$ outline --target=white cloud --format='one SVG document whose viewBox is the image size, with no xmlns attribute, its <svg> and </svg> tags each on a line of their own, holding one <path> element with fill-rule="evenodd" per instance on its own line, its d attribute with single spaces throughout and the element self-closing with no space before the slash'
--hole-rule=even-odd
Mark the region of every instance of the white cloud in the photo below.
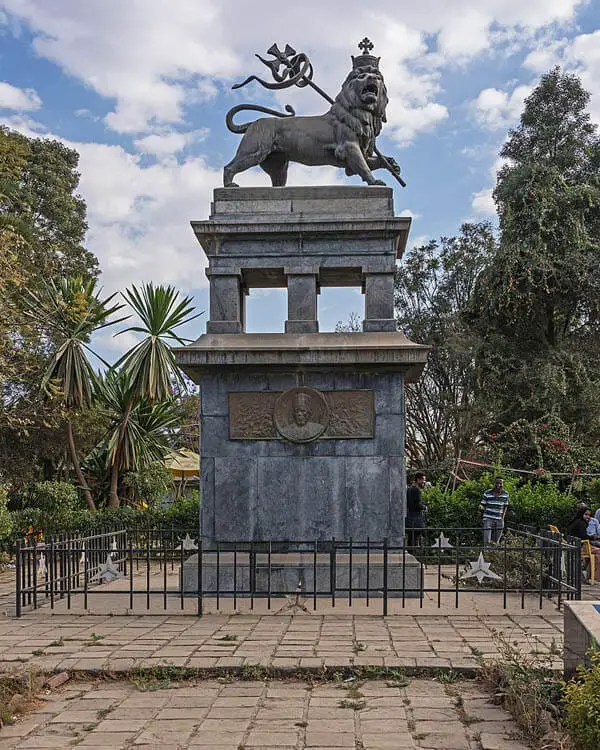
<svg viewBox="0 0 600 750">
<path fill-rule="evenodd" d="M 210 131 L 206 128 L 185 132 L 170 131 L 158 134 L 152 134 L 135 140 L 134 144 L 137 151 L 159 157 L 165 157 L 178 153 L 192 143 L 201 141 L 205 139 Z"/>
<path fill-rule="evenodd" d="M 42 102 L 35 90 L 30 88 L 26 89 L 20 89 L 6 82 L 0 81 L 0 109 L 5 109 L 20 112 L 38 110 L 41 106 Z"/>
<path fill-rule="evenodd" d="M 538 46 L 529 54 L 524 62 L 525 66 L 539 73 L 545 72 L 555 65 L 561 65 L 565 71 L 578 73 L 584 86 L 592 96 L 590 109 L 593 119 L 600 124 L 600 29 L 591 33 L 580 34 L 571 39 L 562 38 L 544 43 Z"/>
<path fill-rule="evenodd" d="M 261 68 L 252 64 L 251 51 L 262 52 L 277 38 L 309 48 L 319 82 L 332 92 L 346 74 L 353 45 L 366 33 L 376 42 L 376 54 L 381 54 L 392 101 L 398 100 L 389 120 L 394 139 L 404 143 L 420 132 L 432 128 L 448 115 L 439 100 L 438 74 L 443 65 L 466 62 L 489 51 L 500 28 L 507 39 L 530 35 L 535 31 L 571 21 L 582 0 L 480 0 L 475 9 L 472 0 L 421 0 L 398 8 L 397 0 L 380 0 L 374 10 L 361 0 L 334 1 L 304 0 L 301 6 L 282 4 L 274 13 L 271 3 L 249 0 L 93 0 L 75 3 L 71 0 L 2 0 L 5 10 L 33 31 L 35 51 L 116 104 L 105 120 L 116 131 L 145 135 L 167 125 L 183 124 L 187 104 L 212 97 L 220 86 Z"/>
<path fill-rule="evenodd" d="M 441 54 L 447 59 L 456 62 L 463 62 L 479 54 L 489 46 L 489 28 L 491 21 L 490 15 L 482 9 L 469 8 L 453 16 L 440 32 L 438 41 Z"/>
<path fill-rule="evenodd" d="M 109 355 L 114 362 L 139 343 L 141 337 L 130 331 L 124 331 L 118 335 L 115 335 L 116 331 L 108 329 L 102 333 L 95 335 L 93 342 L 94 349 L 102 352 L 105 357 Z M 132 321 L 120 324 L 120 328 L 126 327 Z M 120 310 L 120 314 L 127 314 L 128 309 Z M 115 300 L 123 303 L 123 299 Z"/>
<path fill-rule="evenodd" d="M 418 213 L 414 212 L 411 209 L 408 208 L 401 210 L 398 215 L 398 216 L 403 217 L 408 217 L 416 220 L 420 218 L 422 216 Z"/>
<path fill-rule="evenodd" d="M 471 203 L 473 211 L 477 214 L 487 216 L 496 216 L 496 210 L 491 188 L 485 188 L 477 192 L 472 195 L 472 203 Z"/>
<path fill-rule="evenodd" d="M 532 90 L 532 86 L 519 85 L 510 93 L 494 88 L 487 88 L 481 91 L 473 104 L 473 109 L 478 123 L 489 130 L 504 129 L 517 123 L 523 108 L 524 100 Z"/>
<path fill-rule="evenodd" d="M 592 33 L 577 36 L 565 50 L 566 68 L 575 70 L 581 77 L 583 85 L 592 94 L 591 107 L 591 113 L 595 121 L 600 123 L 600 29 Z"/>
</svg>

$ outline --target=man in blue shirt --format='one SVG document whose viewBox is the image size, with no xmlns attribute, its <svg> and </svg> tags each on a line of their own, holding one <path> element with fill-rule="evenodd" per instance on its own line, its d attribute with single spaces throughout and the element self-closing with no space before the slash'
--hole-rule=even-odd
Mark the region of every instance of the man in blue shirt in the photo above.
<svg viewBox="0 0 600 750">
<path fill-rule="evenodd" d="M 600 546 L 600 523 L 596 517 L 592 516 L 589 521 L 587 528 L 587 534 L 590 539 L 591 543 L 595 546 Z"/>
<path fill-rule="evenodd" d="M 504 527 L 504 520 L 508 504 L 509 493 L 504 489 L 503 479 L 497 476 L 493 488 L 486 490 L 483 494 L 482 501 L 480 505 L 480 509 L 483 513 L 483 536 L 484 546 L 488 546 L 492 542 L 496 544 L 500 542 Z"/>
</svg>

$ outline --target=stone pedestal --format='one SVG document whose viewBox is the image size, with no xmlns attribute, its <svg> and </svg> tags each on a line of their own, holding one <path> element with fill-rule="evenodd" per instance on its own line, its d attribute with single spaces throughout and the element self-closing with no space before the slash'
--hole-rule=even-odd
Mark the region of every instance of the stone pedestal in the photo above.
<svg viewBox="0 0 600 750">
<path fill-rule="evenodd" d="M 230 541 L 355 539 L 400 542 L 404 534 L 405 498 L 404 442 L 404 382 L 417 379 L 426 361 L 428 347 L 415 344 L 394 329 L 393 286 L 395 264 L 406 244 L 410 218 L 394 217 L 391 188 L 344 187 L 216 189 L 210 220 L 191 223 L 209 261 L 210 313 L 206 334 L 190 345 L 176 350 L 177 364 L 200 386 L 201 464 L 201 538 L 205 544 Z M 363 333 L 318 333 L 317 296 L 321 286 L 359 285 L 366 296 Z M 251 287 L 288 287 L 288 315 L 285 334 L 245 334 L 244 296 Z"/>
<path fill-rule="evenodd" d="M 210 595 L 218 591 L 221 596 L 233 596 L 234 590 L 239 597 L 253 595 L 257 598 L 292 594 L 300 584 L 304 596 L 312 596 L 316 579 L 318 596 L 347 596 L 350 587 L 355 597 L 365 597 L 368 589 L 369 597 L 374 598 L 382 594 L 384 585 L 384 572 L 383 555 L 379 553 L 370 553 L 368 565 L 366 553 L 355 553 L 350 560 L 349 554 L 336 554 L 334 566 L 330 555 L 319 553 L 314 560 L 313 554 L 272 554 L 270 566 L 266 554 L 259 555 L 252 562 L 247 554 L 239 554 L 234 566 L 233 553 L 221 553 L 218 562 L 214 554 L 204 555 L 202 569 L 202 591 Z M 388 555 L 387 585 L 389 598 L 399 597 L 416 598 L 421 597 L 422 579 L 421 565 L 411 554 L 392 553 Z M 182 568 L 182 584 L 184 595 L 193 596 L 198 592 L 198 566 L 197 553 L 186 560 Z"/>
</svg>

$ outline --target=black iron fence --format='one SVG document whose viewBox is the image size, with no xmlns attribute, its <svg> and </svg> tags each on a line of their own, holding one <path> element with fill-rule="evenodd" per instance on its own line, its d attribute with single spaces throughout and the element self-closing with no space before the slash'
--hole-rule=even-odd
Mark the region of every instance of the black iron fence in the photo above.
<svg viewBox="0 0 600 750">
<path fill-rule="evenodd" d="M 508 603 L 524 608 L 552 597 L 560 609 L 563 600 L 581 598 L 582 560 L 579 540 L 523 527 L 508 529 L 499 544 L 484 547 L 481 542 L 481 529 L 414 529 L 402 544 L 370 540 L 303 540 L 200 543 L 194 530 L 171 527 L 151 529 L 112 529 L 84 536 L 59 537 L 28 545 L 19 541 L 16 552 L 16 613 L 19 617 L 25 608 L 82 606 L 87 611 L 91 597 L 120 597 L 132 611 L 178 608 L 202 615 L 207 601 L 217 612 L 228 599 L 235 609 L 243 599 L 252 611 L 259 601 L 269 611 L 277 600 L 288 596 L 288 606 L 316 610 L 322 601 L 333 607 L 342 602 L 350 606 L 358 600 L 368 607 L 377 605 L 386 616 L 392 600 L 405 607 L 409 601 L 459 608 L 464 595 L 487 594 L 507 608 Z"/>
</svg>

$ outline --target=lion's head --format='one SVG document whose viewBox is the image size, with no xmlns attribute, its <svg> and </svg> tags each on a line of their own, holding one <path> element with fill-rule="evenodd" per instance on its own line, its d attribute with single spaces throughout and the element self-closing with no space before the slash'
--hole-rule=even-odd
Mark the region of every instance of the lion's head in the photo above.
<svg viewBox="0 0 600 750">
<path fill-rule="evenodd" d="M 381 123 L 386 122 L 386 109 L 388 102 L 387 91 L 383 77 L 378 68 L 369 65 L 354 68 L 347 77 L 343 84 L 340 92 L 335 101 L 348 110 L 364 110 L 372 113 L 375 119 Z"/>
</svg>

